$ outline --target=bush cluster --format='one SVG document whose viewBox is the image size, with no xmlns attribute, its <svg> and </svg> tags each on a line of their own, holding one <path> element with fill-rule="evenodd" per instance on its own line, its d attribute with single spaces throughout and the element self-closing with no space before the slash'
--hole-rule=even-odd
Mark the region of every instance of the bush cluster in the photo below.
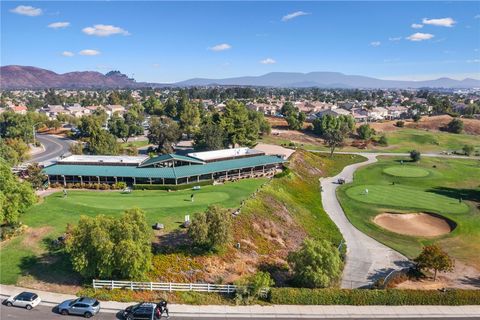
<svg viewBox="0 0 480 320">
<path fill-rule="evenodd" d="M 135 184 L 132 189 L 139 190 L 170 190 L 174 191 L 179 190 L 190 189 L 194 187 L 195 186 L 202 186 L 211 185 L 213 184 L 213 180 L 206 180 L 202 181 L 193 183 L 177 185 L 170 185 L 148 184 Z"/>
<path fill-rule="evenodd" d="M 317 289 L 295 288 L 272 288 L 270 302 L 274 304 L 305 305 L 480 305 L 480 290 L 449 290 L 445 292 L 430 290 L 398 290 L 394 289 L 380 290 L 375 290 L 355 289 L 351 290 L 343 289 Z"/>
<path fill-rule="evenodd" d="M 62 183 L 51 183 L 50 186 L 52 188 L 56 188 L 77 189 L 84 189 L 105 190 L 121 190 L 125 188 L 127 186 L 125 182 L 118 182 L 114 184 L 99 183 L 101 184 L 95 183 L 91 184 L 83 183 L 84 184 L 78 183 L 67 183 L 65 187 Z"/>
</svg>

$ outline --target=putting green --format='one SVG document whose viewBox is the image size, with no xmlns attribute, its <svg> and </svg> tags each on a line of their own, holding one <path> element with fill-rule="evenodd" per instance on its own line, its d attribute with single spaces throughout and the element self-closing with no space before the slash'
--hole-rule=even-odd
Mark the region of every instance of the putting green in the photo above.
<svg viewBox="0 0 480 320">
<path fill-rule="evenodd" d="M 396 207 L 412 209 L 419 209 L 436 212 L 463 213 L 468 212 L 468 206 L 462 202 L 461 203 L 456 199 L 442 195 L 433 192 L 429 192 L 409 186 L 402 186 L 398 185 L 358 185 L 346 189 L 346 195 L 355 200 L 366 203 L 392 207 Z M 365 192 L 368 188 L 368 194 Z"/>
<path fill-rule="evenodd" d="M 428 176 L 431 173 L 427 170 L 422 168 L 416 167 L 414 167 L 410 165 L 398 165 L 396 166 L 391 166 L 384 169 L 383 172 L 387 174 L 392 176 L 403 177 L 409 177 L 413 178 L 424 177 Z"/>
</svg>

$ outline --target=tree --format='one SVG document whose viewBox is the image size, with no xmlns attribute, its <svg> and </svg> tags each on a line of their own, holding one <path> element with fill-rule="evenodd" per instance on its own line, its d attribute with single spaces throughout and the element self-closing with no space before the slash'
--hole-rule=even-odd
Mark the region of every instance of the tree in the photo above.
<svg viewBox="0 0 480 320">
<path fill-rule="evenodd" d="M 191 226 L 189 228 L 188 233 L 195 245 L 212 250 L 218 249 L 226 245 L 231 240 L 231 232 L 232 220 L 230 212 L 227 209 L 214 205 L 208 207 L 206 211 L 196 214 L 192 220 Z"/>
<path fill-rule="evenodd" d="M 340 278 L 342 267 L 342 263 L 338 249 L 326 240 L 318 240 L 306 239 L 303 243 L 299 251 L 290 253 L 287 259 L 293 271 L 294 279 L 299 286 L 314 288 L 321 287 L 328 287 L 335 283 Z"/>
<path fill-rule="evenodd" d="M 76 155 L 80 155 L 83 154 L 83 143 L 81 142 L 74 142 L 69 145 L 69 150 L 72 154 Z"/>
<path fill-rule="evenodd" d="M 360 139 L 365 140 L 370 140 L 375 133 L 375 130 L 372 128 L 367 124 L 361 124 L 356 130 L 358 135 Z"/>
<path fill-rule="evenodd" d="M 288 124 L 290 130 L 301 130 L 303 127 L 303 122 L 305 121 L 306 117 L 304 113 L 299 111 L 299 109 L 293 105 L 293 103 L 289 101 L 285 102 L 281 109 L 281 113 L 285 118 Z"/>
<path fill-rule="evenodd" d="M 329 114 L 326 114 L 321 117 L 314 120 L 313 123 L 314 133 L 321 136 L 327 131 L 334 129 L 334 130 L 339 129 L 344 132 L 349 133 L 353 131 L 355 124 L 353 117 L 344 115 L 337 116 Z"/>
<path fill-rule="evenodd" d="M 90 154 L 97 155 L 115 155 L 119 154 L 120 147 L 115 136 L 106 131 L 102 129 L 91 136 L 87 140 L 87 150 Z"/>
<path fill-rule="evenodd" d="M 116 113 L 109 119 L 108 124 L 108 128 L 109 132 L 118 138 L 120 138 L 125 142 L 127 142 L 129 137 L 130 137 L 129 131 L 129 127 L 125 122 L 124 118 L 119 115 Z"/>
<path fill-rule="evenodd" d="M 114 218 L 101 215 L 95 217 L 81 216 L 79 223 L 75 226 L 67 237 L 66 250 L 69 253 L 74 270 L 78 272 L 85 278 L 92 278 L 96 277 L 122 279 L 142 280 L 151 267 L 151 230 L 146 220 L 144 211 L 138 209 L 129 209 L 119 218 Z"/>
<path fill-rule="evenodd" d="M 226 132 L 228 143 L 232 146 L 253 146 L 256 142 L 260 135 L 260 134 L 268 132 L 270 129 L 264 118 L 263 114 L 252 110 L 248 110 L 243 103 L 241 103 L 235 100 L 229 100 L 226 104 L 225 110 L 220 119 L 220 123 Z"/>
<path fill-rule="evenodd" d="M 329 129 L 321 136 L 324 140 L 326 145 L 330 148 L 330 157 L 332 157 L 334 152 L 337 147 L 339 147 L 343 146 L 345 138 L 346 138 L 346 133 L 339 128 L 337 129 L 331 128 L 333 129 Z"/>
<path fill-rule="evenodd" d="M 4 138 L 21 139 L 26 143 L 33 142 L 33 127 L 35 123 L 33 118 L 35 117 L 30 111 L 27 115 L 17 114 L 11 111 L 7 111 L 0 114 L 0 138 Z"/>
<path fill-rule="evenodd" d="M 405 124 L 405 122 L 400 120 L 396 122 L 396 126 L 400 128 L 403 128 Z"/>
<path fill-rule="evenodd" d="M 33 163 L 28 166 L 28 167 L 26 171 L 26 181 L 30 182 L 30 183 L 34 189 L 38 189 L 42 187 L 44 183 L 47 179 L 47 177 L 42 171 L 42 167 L 40 167 L 38 163 Z"/>
<path fill-rule="evenodd" d="M 266 294 L 274 284 L 274 280 L 270 276 L 268 272 L 259 271 L 253 275 L 242 279 L 236 282 L 237 289 L 235 293 L 235 299 L 237 304 L 249 304 L 257 299 L 263 297 L 264 299 Z"/>
<path fill-rule="evenodd" d="M 12 166 L 15 166 L 22 162 L 29 159 L 29 152 L 28 154 L 29 149 L 28 145 L 21 139 L 17 138 L 12 138 L 4 139 L 0 138 L 0 158 L 5 160 L 6 162 Z"/>
<path fill-rule="evenodd" d="M 143 103 L 144 108 L 146 113 L 150 115 L 154 115 L 159 116 L 163 115 L 164 111 L 164 107 L 160 101 L 159 99 L 152 95 Z"/>
<path fill-rule="evenodd" d="M 223 149 L 228 146 L 226 134 L 223 128 L 219 124 L 214 122 L 212 119 L 208 118 L 201 124 L 200 129 L 194 136 L 194 142 L 195 148 L 207 150 L 214 150 Z"/>
<path fill-rule="evenodd" d="M 464 145 L 463 150 L 465 155 L 470 156 L 472 153 L 473 155 L 474 150 L 474 146 L 470 145 Z"/>
<path fill-rule="evenodd" d="M 19 216 L 25 212 L 28 208 L 36 202 L 36 196 L 31 186 L 28 182 L 22 182 L 11 172 L 11 168 L 4 162 L 0 160 L 0 224 L 14 225 L 18 222 Z"/>
<path fill-rule="evenodd" d="M 458 134 L 462 132 L 464 127 L 464 125 L 463 121 L 457 118 L 454 118 L 448 123 L 445 129 L 449 132 L 452 133 Z"/>
<path fill-rule="evenodd" d="M 169 97 L 165 103 L 164 110 L 164 111 L 167 116 L 171 118 L 175 118 L 177 115 L 177 108 L 175 98 L 174 100 L 171 96 L 170 99 Z"/>
<path fill-rule="evenodd" d="M 413 162 L 416 162 L 420 161 L 421 157 L 421 153 L 419 151 L 413 150 L 411 151 L 410 152 L 410 157 Z"/>
<path fill-rule="evenodd" d="M 180 127 L 182 131 L 190 137 L 190 136 L 198 131 L 198 127 L 200 123 L 200 112 L 197 106 L 191 103 L 186 103 L 183 107 L 181 112 L 179 116 Z"/>
<path fill-rule="evenodd" d="M 454 265 L 454 261 L 450 258 L 448 254 L 442 250 L 439 246 L 434 244 L 423 247 L 422 251 L 418 257 L 414 259 L 419 269 L 434 270 L 434 281 L 436 281 L 437 271 L 448 272 L 453 270 Z"/>
<path fill-rule="evenodd" d="M 178 124 L 174 121 L 169 118 L 163 118 L 153 117 L 150 123 L 148 136 L 149 142 L 158 146 L 157 151 L 162 154 L 173 153 L 173 145 L 179 141 L 181 136 L 181 132 Z"/>
</svg>

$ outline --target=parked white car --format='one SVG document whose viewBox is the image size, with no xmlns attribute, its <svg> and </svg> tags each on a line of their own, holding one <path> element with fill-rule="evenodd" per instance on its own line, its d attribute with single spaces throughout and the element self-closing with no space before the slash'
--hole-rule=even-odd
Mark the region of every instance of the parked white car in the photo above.
<svg viewBox="0 0 480 320">
<path fill-rule="evenodd" d="M 7 299 L 5 303 L 8 306 L 14 306 L 26 308 L 28 310 L 30 310 L 38 305 L 41 301 L 40 297 L 36 294 L 31 292 L 23 292 L 15 296 L 12 296 Z"/>
</svg>

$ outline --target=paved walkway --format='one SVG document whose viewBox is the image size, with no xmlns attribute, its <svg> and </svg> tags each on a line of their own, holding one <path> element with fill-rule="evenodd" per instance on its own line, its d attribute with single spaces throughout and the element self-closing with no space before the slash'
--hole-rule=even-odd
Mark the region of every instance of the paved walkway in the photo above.
<svg viewBox="0 0 480 320">
<path fill-rule="evenodd" d="M 341 173 L 333 177 L 325 178 L 321 179 L 322 193 L 322 202 L 324 209 L 338 227 L 344 238 L 347 246 L 346 263 L 343 274 L 341 288 L 355 288 L 369 286 L 376 280 L 387 275 L 390 271 L 404 267 L 409 265 L 408 259 L 396 251 L 382 244 L 361 232 L 350 223 L 338 201 L 336 195 L 336 189 L 340 186 L 337 183 L 338 178 L 344 178 L 347 183 L 352 181 L 354 172 L 360 167 L 376 162 L 376 154 L 361 154 L 369 159 L 364 162 L 355 164 L 345 167 Z"/>
<path fill-rule="evenodd" d="M 189 305 L 171 304 L 169 306 L 170 314 L 174 317 L 182 317 L 203 318 L 207 317 L 224 318 L 289 318 L 293 319 L 304 318 L 351 318 L 355 317 L 370 318 L 390 318 L 395 319 L 413 317 L 444 318 L 449 317 L 478 318 L 480 314 L 480 306 L 342 306 L 317 306 L 319 305 L 307 306 L 296 305 L 244 306 L 206 305 L 199 306 Z M 42 305 L 46 306 L 53 307 L 65 300 L 75 298 L 73 295 L 62 294 L 46 292 L 6 285 L 0 285 L 0 295 L 2 299 L 11 295 L 17 294 L 23 291 L 33 291 L 37 293 L 42 300 Z M 108 301 L 101 303 L 103 313 L 116 313 L 120 310 L 122 310 L 133 303 L 124 303 Z"/>
</svg>

